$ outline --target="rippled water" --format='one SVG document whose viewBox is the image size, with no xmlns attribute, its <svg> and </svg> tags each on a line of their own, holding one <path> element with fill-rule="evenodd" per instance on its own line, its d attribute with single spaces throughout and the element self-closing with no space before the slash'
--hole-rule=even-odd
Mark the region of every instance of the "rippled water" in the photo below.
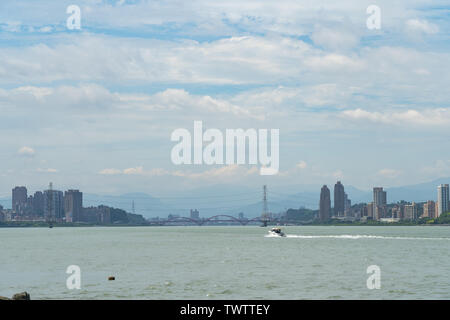
<svg viewBox="0 0 450 320">
<path fill-rule="evenodd" d="M 268 228 L 254 227 L 150 227 L 30 228 L 0 229 L 0 295 L 7 296 L 27 290 L 33 299 L 450 299 L 450 227 L 435 227 L 315 227 L 285 227 L 286 238 L 266 237 Z M 81 268 L 82 286 L 80 290 L 67 290 L 66 285 L 66 267 L 77 264 Z M 381 290 L 367 290 L 366 281 L 369 276 L 366 272 L 368 265 L 378 265 L 381 269 Z M 111 275 L 116 277 L 115 281 L 106 280 Z"/>
</svg>

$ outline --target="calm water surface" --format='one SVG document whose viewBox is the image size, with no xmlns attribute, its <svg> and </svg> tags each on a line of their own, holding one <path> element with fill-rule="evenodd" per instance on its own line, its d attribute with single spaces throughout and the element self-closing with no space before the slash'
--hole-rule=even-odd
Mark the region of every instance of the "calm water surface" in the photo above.
<svg viewBox="0 0 450 320">
<path fill-rule="evenodd" d="M 269 228 L 248 227 L 129 227 L 43 228 L 0 228 L 0 295 L 7 296 L 27 290 L 33 299 L 450 299 L 450 227 L 332 227 L 285 227 L 288 238 L 265 237 Z M 82 286 L 80 290 L 68 290 L 66 286 L 66 270 L 69 265 L 78 265 L 81 269 Z M 371 264 L 381 267 L 381 290 L 369 290 L 366 285 L 367 269 Z M 116 281 L 106 281 L 110 275 L 116 276 Z"/>
</svg>

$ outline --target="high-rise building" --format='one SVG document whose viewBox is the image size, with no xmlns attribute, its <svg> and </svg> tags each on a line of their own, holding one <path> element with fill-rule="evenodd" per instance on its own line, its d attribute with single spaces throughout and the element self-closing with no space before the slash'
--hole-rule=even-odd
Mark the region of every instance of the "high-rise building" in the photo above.
<svg viewBox="0 0 450 320">
<path fill-rule="evenodd" d="M 27 199 L 27 206 L 31 208 L 32 208 L 34 200 L 33 196 L 31 195 L 29 195 Z"/>
<path fill-rule="evenodd" d="M 331 204 L 330 191 L 326 185 L 324 185 L 321 189 L 320 197 L 319 210 L 319 217 L 321 221 L 326 221 L 330 219 Z"/>
<path fill-rule="evenodd" d="M 374 219 L 375 217 L 374 203 L 372 202 L 371 202 L 367 204 L 367 217 L 371 219 Z"/>
<path fill-rule="evenodd" d="M 434 201 L 429 200 L 429 201 L 426 202 L 423 207 L 423 213 L 422 217 L 432 218 L 436 218 L 436 210 L 435 212 L 436 205 Z"/>
<path fill-rule="evenodd" d="M 34 193 L 33 200 L 33 209 L 32 207 L 33 214 L 39 216 L 43 216 L 44 214 L 44 196 L 42 192 L 40 191 L 38 191 Z"/>
<path fill-rule="evenodd" d="M 449 185 L 447 184 L 442 184 L 438 186 L 438 208 L 437 217 L 438 217 L 442 214 L 450 211 L 449 208 Z"/>
<path fill-rule="evenodd" d="M 344 187 L 340 181 L 337 181 L 337 182 L 334 187 L 334 213 L 335 217 L 344 216 L 345 208 L 345 194 Z"/>
<path fill-rule="evenodd" d="M 27 205 L 27 199 L 28 199 L 26 187 L 22 186 L 16 186 L 12 191 L 12 210 L 16 212 L 17 213 L 21 214 Z"/>
<path fill-rule="evenodd" d="M 363 217 L 367 217 L 368 215 L 368 209 L 367 205 L 365 205 L 361 207 L 360 210 L 360 215 L 361 219 Z"/>
<path fill-rule="evenodd" d="M 387 207 L 385 206 L 374 205 L 374 220 L 380 220 L 382 218 L 386 218 L 387 211 Z"/>
<path fill-rule="evenodd" d="M 385 206 L 387 203 L 387 199 L 386 192 L 385 190 L 384 192 L 382 187 L 374 187 L 373 190 L 373 201 L 375 205 L 380 206 Z"/>
<path fill-rule="evenodd" d="M 61 220 L 64 216 L 64 197 L 62 191 L 54 190 L 44 190 L 44 214 L 47 219 L 53 220 Z"/>
<path fill-rule="evenodd" d="M 382 218 L 385 218 L 387 213 L 387 199 L 386 192 L 385 190 L 384 192 L 382 187 L 374 187 L 373 190 L 373 201 L 374 209 L 373 207 L 374 217 L 373 215 L 374 220 L 378 220 Z"/>
<path fill-rule="evenodd" d="M 417 219 L 417 206 L 414 201 L 411 205 L 405 205 L 404 208 L 404 214 L 403 218 L 406 220 L 413 220 Z"/>
<path fill-rule="evenodd" d="M 344 208 L 345 216 L 350 216 L 351 206 L 351 201 L 352 200 L 348 199 L 348 195 L 345 192 L 344 194 Z"/>
<path fill-rule="evenodd" d="M 199 218 L 199 211 L 196 209 L 191 209 L 190 212 L 190 218 L 196 220 L 200 219 Z"/>
<path fill-rule="evenodd" d="M 80 222 L 82 219 L 82 194 L 83 193 L 78 190 L 69 190 L 65 192 L 64 197 L 64 210 L 65 214 L 66 222 Z"/>
</svg>

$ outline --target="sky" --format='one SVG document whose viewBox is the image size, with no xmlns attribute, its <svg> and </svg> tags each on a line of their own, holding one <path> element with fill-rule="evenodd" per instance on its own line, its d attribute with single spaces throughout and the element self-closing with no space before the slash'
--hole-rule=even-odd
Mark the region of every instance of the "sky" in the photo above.
<svg viewBox="0 0 450 320">
<path fill-rule="evenodd" d="M 378 185 L 388 187 L 412 184 L 450 176 L 449 40 L 450 8 L 448 1 L 360 1 L 227 0 L 157 1 L 1 1 L 0 9 L 0 196 L 9 196 L 14 185 L 25 185 L 31 190 L 43 190 L 51 180 L 56 189 L 78 188 L 85 192 L 103 194 L 142 192 L 161 196 L 221 184 L 246 186 L 259 189 L 263 186 L 334 184 L 336 180 L 366 190 Z M 278 175 L 261 177 L 252 165 L 174 165 L 169 154 L 175 143 L 170 140 L 171 133 L 179 127 L 192 131 L 195 120 L 201 120 L 205 129 L 280 129 L 280 167 Z M 81 27 L 72 30 L 67 27 L 68 5 L 80 6 Z M 367 9 L 371 4 L 380 7 L 380 29 L 369 29 Z"/>
</svg>

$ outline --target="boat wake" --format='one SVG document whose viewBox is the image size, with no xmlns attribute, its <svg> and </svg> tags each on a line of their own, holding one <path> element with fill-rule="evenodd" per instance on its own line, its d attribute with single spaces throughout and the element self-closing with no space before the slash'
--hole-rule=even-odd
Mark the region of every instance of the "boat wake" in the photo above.
<svg viewBox="0 0 450 320">
<path fill-rule="evenodd" d="M 265 237 L 270 238 L 284 238 L 280 236 L 279 235 L 271 234 L 266 234 Z"/>
<path fill-rule="evenodd" d="M 337 239 L 349 239 L 353 240 L 364 239 L 376 239 L 399 240 L 445 240 L 450 241 L 450 238 L 446 238 L 438 237 L 434 238 L 430 237 L 412 237 L 390 236 L 364 235 L 291 235 L 287 234 L 286 238 L 312 239 L 324 239 L 328 238 Z M 264 237 L 273 238 L 279 238 L 279 236 L 269 234 Z"/>
</svg>

